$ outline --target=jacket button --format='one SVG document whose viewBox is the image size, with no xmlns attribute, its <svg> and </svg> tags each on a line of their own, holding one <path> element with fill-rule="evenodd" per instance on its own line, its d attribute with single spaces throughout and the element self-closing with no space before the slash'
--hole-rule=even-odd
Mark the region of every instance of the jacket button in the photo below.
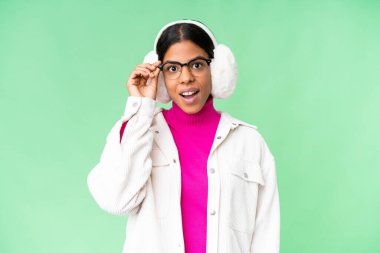
<svg viewBox="0 0 380 253">
<path fill-rule="evenodd" d="M 176 159 L 173 159 L 173 163 L 176 163 Z"/>
<path fill-rule="evenodd" d="M 157 130 L 154 132 L 157 134 L 159 134 L 159 131 Z"/>
<path fill-rule="evenodd" d="M 215 215 L 216 213 L 215 209 L 214 211 L 213 209 L 210 213 L 211 215 Z"/>
<path fill-rule="evenodd" d="M 215 169 L 214 168 L 210 168 L 209 172 L 210 170 L 210 173 L 213 173 L 211 174 L 215 173 Z"/>
<path fill-rule="evenodd" d="M 221 136 L 217 136 L 217 139 L 221 139 Z"/>
</svg>

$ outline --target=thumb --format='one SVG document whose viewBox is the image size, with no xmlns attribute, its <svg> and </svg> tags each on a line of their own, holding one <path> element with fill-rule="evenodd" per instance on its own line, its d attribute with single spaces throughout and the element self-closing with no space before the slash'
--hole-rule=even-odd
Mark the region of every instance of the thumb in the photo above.
<svg viewBox="0 0 380 253">
<path fill-rule="evenodd" d="M 161 64 L 161 61 L 159 60 L 154 63 L 152 64 L 157 67 Z"/>
<path fill-rule="evenodd" d="M 152 86 L 157 87 L 159 72 L 160 74 L 160 69 L 158 68 L 153 72 L 154 76 L 152 78 L 151 85 L 154 85 Z"/>
</svg>

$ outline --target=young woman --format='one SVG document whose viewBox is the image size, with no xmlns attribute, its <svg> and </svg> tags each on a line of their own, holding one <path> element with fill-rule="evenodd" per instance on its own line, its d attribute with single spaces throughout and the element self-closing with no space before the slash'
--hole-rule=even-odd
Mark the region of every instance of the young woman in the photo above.
<svg viewBox="0 0 380 253">
<path fill-rule="evenodd" d="M 235 87 L 237 72 L 233 54 L 226 46 L 218 44 L 210 30 L 201 22 L 190 20 L 180 20 L 165 25 L 158 34 L 154 44 L 154 50 L 146 56 L 143 64 L 138 64 L 131 73 L 127 82 L 129 94 L 123 116 L 110 131 L 100 161 L 89 174 L 87 181 L 91 193 L 101 208 L 115 215 L 127 215 L 128 219 L 123 253 L 239 253 L 279 253 L 280 220 L 278 192 L 274 159 L 265 142 L 254 126 L 234 118 L 227 113 L 216 111 L 213 105 L 213 98 L 226 98 L 231 95 Z M 168 110 L 155 107 L 156 101 L 166 103 L 172 100 L 172 107 Z"/>
</svg>

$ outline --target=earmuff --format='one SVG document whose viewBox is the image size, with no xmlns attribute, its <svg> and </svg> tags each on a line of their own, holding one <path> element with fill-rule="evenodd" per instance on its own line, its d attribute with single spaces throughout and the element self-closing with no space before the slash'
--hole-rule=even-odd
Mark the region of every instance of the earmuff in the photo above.
<svg viewBox="0 0 380 253">
<path fill-rule="evenodd" d="M 235 58 L 231 50 L 225 45 L 217 43 L 215 38 L 211 31 L 203 24 L 197 21 L 191 20 L 178 20 L 165 25 L 159 32 L 155 40 L 153 50 L 146 55 L 143 61 L 145 63 L 153 63 L 158 60 L 158 56 L 155 50 L 158 41 L 164 30 L 173 25 L 181 23 L 188 23 L 196 25 L 205 31 L 209 36 L 213 42 L 214 46 L 214 57 L 210 63 L 212 83 L 212 88 L 211 95 L 215 98 L 224 99 L 229 97 L 233 92 L 236 86 L 238 72 L 237 71 L 237 66 Z M 156 100 L 161 103 L 167 103 L 171 100 L 166 89 L 165 82 L 161 71 L 158 77 L 158 83 Z M 148 78 L 148 85 L 152 81 Z"/>
</svg>

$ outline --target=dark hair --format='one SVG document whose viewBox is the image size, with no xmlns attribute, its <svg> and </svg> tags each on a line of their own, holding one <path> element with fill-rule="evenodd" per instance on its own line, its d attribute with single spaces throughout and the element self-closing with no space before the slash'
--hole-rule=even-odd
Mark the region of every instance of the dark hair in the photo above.
<svg viewBox="0 0 380 253">
<path fill-rule="evenodd" d="M 188 23 L 180 23 L 167 27 L 163 32 L 157 42 L 156 48 L 156 52 L 158 56 L 158 60 L 163 61 L 164 56 L 169 47 L 175 43 L 187 40 L 191 41 L 203 49 L 208 54 L 209 58 L 214 58 L 214 52 L 213 54 L 214 45 L 211 38 L 209 36 L 203 29 L 198 26 L 194 24 Z"/>
</svg>

